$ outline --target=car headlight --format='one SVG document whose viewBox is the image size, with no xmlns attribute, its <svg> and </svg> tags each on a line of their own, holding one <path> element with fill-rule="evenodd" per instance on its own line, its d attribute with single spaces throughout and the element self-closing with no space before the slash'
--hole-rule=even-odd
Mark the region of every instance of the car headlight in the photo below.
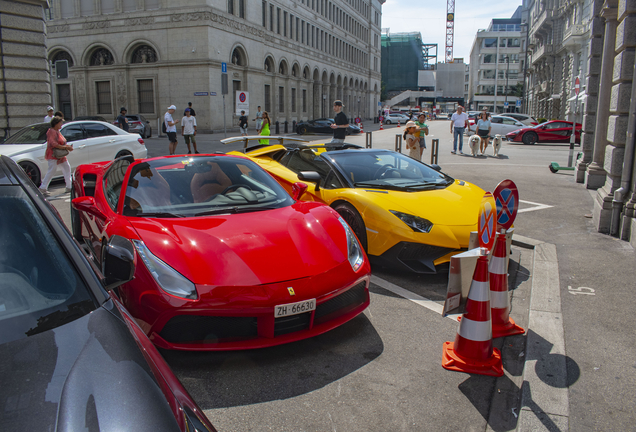
<svg viewBox="0 0 636 432">
<path fill-rule="evenodd" d="M 347 247 L 348 259 L 351 265 L 354 272 L 360 269 L 364 262 L 364 255 L 362 251 L 362 248 L 359 243 L 357 238 L 349 226 L 342 217 L 339 217 L 339 221 L 343 226 L 345 230 L 347 238 Z"/>
<path fill-rule="evenodd" d="M 197 294 L 195 286 L 193 283 L 167 264 L 150 252 L 142 240 L 133 240 L 136 249 L 143 261 L 145 265 L 161 289 L 172 295 L 183 298 L 190 299 L 197 299 Z"/>
<path fill-rule="evenodd" d="M 416 216 L 400 212 L 398 211 L 388 210 L 397 217 L 414 231 L 416 232 L 429 233 L 433 227 L 433 223 L 426 219 Z"/>
</svg>

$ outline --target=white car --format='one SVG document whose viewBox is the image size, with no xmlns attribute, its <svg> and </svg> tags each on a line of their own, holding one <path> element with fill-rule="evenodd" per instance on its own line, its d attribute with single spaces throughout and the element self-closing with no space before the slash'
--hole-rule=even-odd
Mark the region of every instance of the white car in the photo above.
<svg viewBox="0 0 636 432">
<path fill-rule="evenodd" d="M 539 124 L 537 120 L 530 116 L 526 114 L 514 113 L 506 113 L 501 115 L 512 118 L 522 123 L 527 126 L 534 126 Z"/>
<path fill-rule="evenodd" d="M 78 165 L 89 163 L 111 160 L 124 156 L 131 155 L 135 158 L 147 158 L 147 150 L 143 139 L 137 134 L 128 133 L 117 127 L 105 122 L 97 121 L 72 121 L 64 124 L 60 131 L 67 141 L 74 149 L 67 157 L 73 171 Z M 30 125 L 19 130 L 0 145 L 0 154 L 8 156 L 21 166 L 36 186 L 40 185 L 42 177 L 48 169 L 48 163 L 45 159 L 46 143 L 46 133 L 50 126 L 49 122 Z M 63 178 L 63 172 L 58 168 L 53 178 Z"/>
<path fill-rule="evenodd" d="M 491 125 L 491 131 L 490 136 L 493 137 L 498 134 L 505 138 L 506 134 L 528 126 L 510 117 L 505 116 L 501 115 L 497 115 L 490 117 Z M 470 124 L 469 133 L 471 135 L 476 133 L 476 128 L 475 124 Z"/>
<path fill-rule="evenodd" d="M 385 118 L 384 123 L 387 124 L 398 123 L 398 120 L 402 125 L 405 124 L 408 120 L 409 122 L 409 117 L 403 114 L 400 114 L 392 113 L 385 116 Z"/>
</svg>

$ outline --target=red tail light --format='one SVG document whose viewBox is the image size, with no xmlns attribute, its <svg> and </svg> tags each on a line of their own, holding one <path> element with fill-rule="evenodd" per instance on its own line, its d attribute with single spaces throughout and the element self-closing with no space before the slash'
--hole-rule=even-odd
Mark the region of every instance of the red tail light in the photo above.
<svg viewBox="0 0 636 432">
<path fill-rule="evenodd" d="M 145 145 L 144 140 L 142 138 L 138 138 L 138 142 L 142 145 Z"/>
<path fill-rule="evenodd" d="M 140 125 L 142 124 L 141 121 L 135 121 L 131 122 L 128 122 L 132 125 Z"/>
</svg>

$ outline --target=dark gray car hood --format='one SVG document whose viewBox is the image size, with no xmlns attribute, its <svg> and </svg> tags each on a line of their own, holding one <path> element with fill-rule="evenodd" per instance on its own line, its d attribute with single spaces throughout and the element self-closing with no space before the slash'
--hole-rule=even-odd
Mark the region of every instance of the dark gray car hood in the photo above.
<svg viewBox="0 0 636 432">
<path fill-rule="evenodd" d="M 169 406 L 141 352 L 126 326 L 117 316 L 119 312 L 108 310 L 114 306 L 110 300 L 105 305 L 85 316 L 55 329 L 0 346 L 0 431 L 85 431 L 89 432 L 138 430 L 159 431 L 179 431 L 178 426 Z"/>
</svg>

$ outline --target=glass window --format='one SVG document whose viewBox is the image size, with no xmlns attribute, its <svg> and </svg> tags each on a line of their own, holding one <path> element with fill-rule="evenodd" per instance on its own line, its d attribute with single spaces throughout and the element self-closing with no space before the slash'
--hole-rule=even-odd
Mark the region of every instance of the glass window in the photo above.
<svg viewBox="0 0 636 432">
<path fill-rule="evenodd" d="M 499 43 L 499 47 L 505 47 L 506 45 L 506 39 L 504 38 L 500 38 Z"/>
<path fill-rule="evenodd" d="M 69 142 L 75 141 L 79 140 L 84 139 L 84 133 L 80 124 L 71 124 L 62 128 L 61 133 L 66 139 L 68 143 Z"/>
<path fill-rule="evenodd" d="M 262 26 L 265 27 L 266 27 L 267 17 L 267 3 L 268 2 L 264 1 L 262 3 Z"/>
<path fill-rule="evenodd" d="M 265 111 L 270 112 L 271 112 L 271 86 L 269 85 L 264 85 L 264 101 Z"/>
<path fill-rule="evenodd" d="M 495 70 L 487 69 L 488 70 L 483 70 L 482 74 L 483 79 L 494 79 L 495 77 Z"/>
<path fill-rule="evenodd" d="M 83 126 L 86 132 L 87 138 L 92 138 L 106 136 L 117 135 L 117 133 L 108 127 L 102 124 L 94 123 L 84 123 Z"/>
<path fill-rule="evenodd" d="M 27 194 L 18 186 L 3 187 L 0 196 L 0 344 L 6 343 L 32 336 L 68 323 L 89 313 L 97 307 L 95 301 L 55 236 Z"/>
<path fill-rule="evenodd" d="M 496 54 L 484 54 L 483 59 L 483 63 L 495 63 Z"/>
<path fill-rule="evenodd" d="M 491 47 L 496 47 L 497 39 L 498 38 L 485 38 L 484 41 L 484 47 L 488 48 Z"/>
<path fill-rule="evenodd" d="M 291 110 L 292 112 L 296 112 L 296 88 L 292 88 L 291 91 Z"/>
<path fill-rule="evenodd" d="M 143 80 L 137 80 L 137 84 L 138 108 L 140 113 L 154 113 L 154 98 L 153 79 L 145 79 Z"/>
<path fill-rule="evenodd" d="M 46 134 L 51 125 L 47 121 L 47 123 L 38 124 L 30 126 L 25 127 L 21 129 L 17 132 L 9 137 L 3 144 L 31 144 L 36 143 L 40 144 L 46 142 Z"/>
<path fill-rule="evenodd" d="M 234 13 L 234 0 L 228 0 L 227 5 L 227 11 L 228 13 L 233 15 Z"/>
<path fill-rule="evenodd" d="M 285 90 L 284 92 L 285 88 L 282 86 L 280 86 L 279 89 L 279 102 L 278 111 L 281 113 L 285 112 L 284 111 L 285 105 L 284 107 Z"/>
<path fill-rule="evenodd" d="M 509 38 L 507 44 L 508 47 L 520 47 L 520 39 L 518 38 Z"/>
<path fill-rule="evenodd" d="M 124 178 L 130 163 L 129 159 L 118 159 L 110 167 L 104 177 L 104 183 L 103 187 L 105 196 L 111 208 L 116 211 L 120 197 L 120 194 Z"/>
<path fill-rule="evenodd" d="M 110 81 L 103 81 L 99 82 L 96 82 L 97 109 L 98 114 L 112 114 L 111 96 L 110 85 Z"/>
</svg>

